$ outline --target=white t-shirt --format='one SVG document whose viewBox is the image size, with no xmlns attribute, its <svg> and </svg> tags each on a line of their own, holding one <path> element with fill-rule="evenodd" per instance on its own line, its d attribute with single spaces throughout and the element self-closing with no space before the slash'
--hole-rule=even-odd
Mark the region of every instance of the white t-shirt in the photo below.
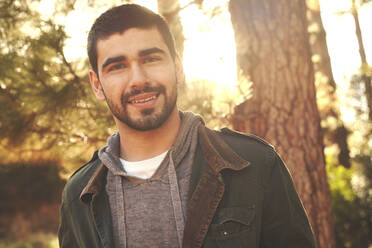
<svg viewBox="0 0 372 248">
<path fill-rule="evenodd" d="M 136 161 L 134 162 L 125 160 L 120 158 L 120 160 L 122 164 L 124 169 L 129 176 L 135 177 L 143 179 L 147 179 L 151 177 L 155 172 L 165 157 L 168 151 L 165 152 L 152 158 L 140 161 Z"/>
</svg>

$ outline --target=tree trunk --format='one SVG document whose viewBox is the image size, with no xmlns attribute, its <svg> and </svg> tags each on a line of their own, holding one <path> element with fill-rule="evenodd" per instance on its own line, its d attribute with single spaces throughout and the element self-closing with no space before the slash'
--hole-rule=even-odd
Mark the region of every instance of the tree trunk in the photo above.
<svg viewBox="0 0 372 248">
<path fill-rule="evenodd" d="M 362 36 L 359 20 L 358 10 L 356 6 L 355 0 L 352 0 L 352 7 L 351 11 L 355 22 L 356 30 L 356 34 L 358 42 L 359 48 L 360 57 L 361 57 L 362 67 L 362 69 L 364 65 L 368 65 L 366 58 L 365 50 L 363 41 Z M 371 76 L 366 75 L 366 73 L 362 71 L 363 75 L 362 76 L 362 80 L 364 83 L 366 100 L 367 100 L 368 113 L 368 117 L 371 122 L 372 120 L 372 80 Z"/>
<path fill-rule="evenodd" d="M 180 9 L 180 4 L 178 0 L 158 0 L 158 10 L 159 12 L 166 20 L 174 37 L 176 49 L 181 59 L 182 59 L 183 55 L 184 45 L 185 37 L 184 39 L 183 29 L 181 21 L 179 14 Z"/>
<path fill-rule="evenodd" d="M 307 30 L 306 9 L 305 0 L 230 0 L 229 6 L 232 22 L 235 32 L 237 51 L 237 60 L 240 76 L 248 78 L 253 82 L 253 97 L 240 105 L 236 106 L 232 121 L 233 127 L 240 131 L 252 133 L 264 138 L 273 144 L 286 162 L 292 174 L 294 182 L 306 209 L 317 240 L 319 248 L 335 248 L 333 225 L 329 187 L 326 176 L 319 113 L 317 108 L 314 81 L 314 74 Z"/>
<path fill-rule="evenodd" d="M 330 57 L 328 52 L 328 48 L 326 40 L 326 33 L 322 22 L 320 10 L 319 0 L 307 0 L 307 7 L 308 11 L 307 14 L 309 24 L 310 42 L 311 51 L 313 57 L 315 56 L 317 57 L 313 58 L 314 70 L 316 73 L 319 72 L 320 76 L 319 78 L 315 77 L 315 81 L 320 81 L 319 84 L 323 83 L 330 86 L 332 93 L 336 90 L 336 84 L 333 75 L 330 61 Z"/>
<path fill-rule="evenodd" d="M 307 18 L 309 23 L 309 27 L 308 29 L 310 37 L 309 38 L 312 55 L 312 59 L 314 67 L 315 83 L 317 95 L 317 100 L 320 116 L 323 123 L 329 123 L 327 118 L 334 118 L 338 126 L 334 127 L 328 125 L 322 126 L 324 133 L 324 141 L 326 146 L 337 145 L 339 149 L 338 158 L 338 162 L 347 168 L 350 168 L 350 153 L 347 141 L 348 135 L 349 134 L 347 130 L 344 126 L 339 114 L 339 108 L 337 103 L 336 86 L 332 71 L 326 38 L 326 33 L 322 22 L 320 10 L 319 0 L 307 0 Z"/>
</svg>

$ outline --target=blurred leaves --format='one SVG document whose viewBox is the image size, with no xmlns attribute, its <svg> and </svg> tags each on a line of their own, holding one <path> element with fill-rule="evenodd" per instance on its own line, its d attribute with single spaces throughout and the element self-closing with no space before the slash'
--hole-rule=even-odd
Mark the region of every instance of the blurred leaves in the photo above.
<svg viewBox="0 0 372 248">
<path fill-rule="evenodd" d="M 350 105 L 352 106 L 356 113 L 357 118 L 361 121 L 367 123 L 367 130 L 365 132 L 368 136 L 372 135 L 372 110 L 369 106 L 371 103 L 372 92 L 369 92 L 369 89 L 366 90 L 366 85 L 371 84 L 372 74 L 372 67 L 366 64 L 363 64 L 357 73 L 352 76 L 350 83 L 349 91 L 349 95 L 351 99 Z"/>
<path fill-rule="evenodd" d="M 216 129 L 228 126 L 231 127 L 231 117 L 235 106 L 245 101 L 251 97 L 252 89 L 251 91 L 252 84 L 250 81 L 241 79 L 239 84 L 233 88 L 229 88 L 222 86 L 210 81 L 202 80 L 189 82 L 186 84 L 182 84 L 179 89 L 179 94 L 178 101 L 180 110 L 190 111 L 201 115 L 206 123 L 208 127 Z"/>
<path fill-rule="evenodd" d="M 26 158 L 37 153 L 62 157 L 60 153 L 62 149 L 71 149 L 71 155 L 75 156 L 81 146 L 91 150 L 105 141 L 113 124 L 112 119 L 102 104 L 97 103 L 90 89 L 86 60 L 67 61 L 64 52 L 65 41 L 68 37 L 63 26 L 55 24 L 53 20 L 43 18 L 36 12 L 31 9 L 31 1 L 25 0 L 8 0 L 0 5 L 0 15 L 4 17 L 0 21 L 0 34 L 2 38 L 0 44 L 0 158 L 11 160 L 13 154 L 14 159 Z M 65 14 L 73 9 L 75 1 L 68 1 L 68 4 L 57 3 L 55 10 L 61 14 Z M 2 155 L 6 150 L 7 156 Z M 86 154 L 83 160 L 87 159 Z"/>
<path fill-rule="evenodd" d="M 342 248 L 351 248 L 355 247 L 362 248 L 368 248 L 372 243 L 372 214 L 372 166 L 371 154 L 364 154 L 356 157 L 352 168 L 348 169 L 340 165 L 337 165 L 336 160 L 330 155 L 327 156 L 327 173 L 330 186 L 335 224 L 336 237 L 337 247 Z"/>
<path fill-rule="evenodd" d="M 38 234 L 30 236 L 26 239 L 15 241 L 3 241 L 5 240 L 0 241 L 0 248 L 58 248 L 59 246 L 57 237 L 53 235 Z"/>
</svg>

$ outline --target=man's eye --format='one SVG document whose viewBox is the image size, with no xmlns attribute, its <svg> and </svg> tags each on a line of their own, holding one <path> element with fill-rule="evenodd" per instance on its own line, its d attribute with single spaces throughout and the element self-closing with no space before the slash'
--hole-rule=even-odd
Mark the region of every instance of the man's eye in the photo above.
<svg viewBox="0 0 372 248">
<path fill-rule="evenodd" d="M 121 63 L 113 65 L 107 69 L 109 70 L 107 71 L 112 71 L 122 69 L 126 67 L 125 64 Z"/>
<path fill-rule="evenodd" d="M 160 58 L 158 57 L 147 57 L 145 58 L 144 58 L 143 62 L 146 63 L 150 63 L 158 61 L 160 61 Z"/>
</svg>

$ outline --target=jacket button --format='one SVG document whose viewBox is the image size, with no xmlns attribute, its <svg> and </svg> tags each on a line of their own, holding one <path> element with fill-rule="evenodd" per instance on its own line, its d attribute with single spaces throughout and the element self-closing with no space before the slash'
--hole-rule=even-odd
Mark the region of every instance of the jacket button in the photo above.
<svg viewBox="0 0 372 248">
<path fill-rule="evenodd" d="M 228 234 L 227 230 L 226 232 L 225 230 L 223 233 L 224 236 L 227 236 Z"/>
</svg>

